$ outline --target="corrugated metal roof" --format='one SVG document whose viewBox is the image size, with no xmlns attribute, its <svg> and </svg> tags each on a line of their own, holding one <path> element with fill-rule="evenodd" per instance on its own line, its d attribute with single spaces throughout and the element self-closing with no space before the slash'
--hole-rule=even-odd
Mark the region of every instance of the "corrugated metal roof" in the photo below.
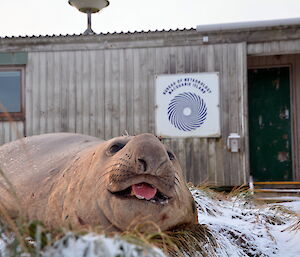
<svg viewBox="0 0 300 257">
<path fill-rule="evenodd" d="M 156 30 L 141 31 L 113 32 L 102 33 L 88 34 L 87 35 L 82 33 L 78 34 L 56 34 L 48 35 L 50 34 L 42 35 L 29 35 L 21 36 L 23 35 L 13 36 L 1 36 L 0 34 L 0 39 L 4 39 L 25 38 L 23 39 L 32 38 L 44 38 L 67 37 L 86 37 L 97 36 L 118 35 L 122 35 L 145 34 L 155 33 L 176 32 L 188 32 L 197 31 L 201 33 L 206 32 L 216 33 L 217 31 L 221 31 L 226 29 L 239 30 L 247 29 L 251 29 L 255 30 L 259 27 L 263 27 L 268 28 L 266 27 L 295 26 L 300 26 L 300 18 L 287 18 L 289 19 L 268 20 L 256 21 L 238 22 L 228 23 L 214 24 L 210 24 L 198 25 L 197 28 L 168 29 Z"/>
<path fill-rule="evenodd" d="M 30 35 L 20 36 L 22 35 L 16 36 L 0 36 L 0 39 L 6 39 L 25 38 L 23 39 L 32 38 L 46 38 L 65 37 L 77 37 L 82 36 L 86 37 L 97 36 L 116 35 L 122 35 L 141 34 L 157 33 L 174 32 L 192 31 L 196 31 L 196 29 L 194 28 L 184 28 L 182 29 L 171 29 L 155 30 L 141 31 L 137 31 L 117 32 L 113 32 L 101 33 L 89 34 L 87 35 L 82 33 L 78 34 L 74 33 L 75 34 L 56 34 L 48 35 L 50 34 L 42 35 Z"/>
</svg>

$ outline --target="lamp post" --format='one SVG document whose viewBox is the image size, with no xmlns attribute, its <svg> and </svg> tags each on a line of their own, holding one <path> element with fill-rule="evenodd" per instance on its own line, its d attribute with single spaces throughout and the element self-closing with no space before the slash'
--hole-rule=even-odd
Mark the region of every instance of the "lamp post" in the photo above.
<svg viewBox="0 0 300 257">
<path fill-rule="evenodd" d="M 99 12 L 102 9 L 108 6 L 109 5 L 109 1 L 107 0 L 70 0 L 68 1 L 70 5 L 78 9 L 79 11 L 87 14 L 87 28 L 85 32 L 84 31 L 84 35 L 90 35 L 95 34 L 91 27 L 91 14 Z"/>
</svg>

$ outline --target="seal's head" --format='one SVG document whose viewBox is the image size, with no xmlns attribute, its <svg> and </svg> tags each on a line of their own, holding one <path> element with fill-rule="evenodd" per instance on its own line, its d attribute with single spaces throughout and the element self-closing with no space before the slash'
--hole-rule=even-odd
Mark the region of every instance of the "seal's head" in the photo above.
<svg viewBox="0 0 300 257">
<path fill-rule="evenodd" d="M 97 207 L 112 225 L 122 231 L 131 229 L 140 224 L 156 224 L 160 229 L 164 231 L 180 225 L 197 223 L 197 214 L 194 201 L 186 185 L 179 162 L 171 151 L 166 146 L 161 143 L 159 139 L 151 134 L 143 134 L 136 136 L 127 136 L 114 138 L 106 142 L 104 147 L 101 148 L 101 154 L 95 154 L 100 158 L 97 162 L 93 169 L 101 177 L 98 181 L 99 196 L 97 199 Z"/>
</svg>

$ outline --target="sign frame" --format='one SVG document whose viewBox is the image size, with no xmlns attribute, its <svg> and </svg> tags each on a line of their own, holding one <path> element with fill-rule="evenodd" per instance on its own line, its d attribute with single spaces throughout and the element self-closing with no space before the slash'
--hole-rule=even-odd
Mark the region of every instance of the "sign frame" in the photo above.
<svg viewBox="0 0 300 257">
<path fill-rule="evenodd" d="M 197 73 L 160 74 L 155 76 L 155 132 L 157 136 L 172 138 L 190 138 L 194 137 L 201 138 L 216 138 L 221 137 L 220 110 L 220 85 L 219 72 L 201 72 Z"/>
</svg>

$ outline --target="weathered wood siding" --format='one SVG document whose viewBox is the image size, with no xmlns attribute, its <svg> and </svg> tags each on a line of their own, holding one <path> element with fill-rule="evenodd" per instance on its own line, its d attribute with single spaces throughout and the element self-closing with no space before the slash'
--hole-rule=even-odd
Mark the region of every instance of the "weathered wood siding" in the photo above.
<svg viewBox="0 0 300 257">
<path fill-rule="evenodd" d="M 237 132 L 244 137 L 245 131 L 244 105 L 245 95 L 245 87 L 246 51 L 245 44 L 225 44 L 219 45 L 151 48 L 102 50 L 43 52 L 29 52 L 26 79 L 26 135 L 31 135 L 43 133 L 65 131 L 88 134 L 107 139 L 126 133 L 135 134 L 146 132 L 155 133 L 154 112 L 155 108 L 154 97 L 155 75 L 160 74 L 219 71 L 221 87 L 221 111 L 222 137 L 218 139 L 176 139 L 166 140 L 176 153 L 186 173 L 187 178 L 195 183 L 205 182 L 210 183 L 217 183 L 221 185 L 238 185 L 246 182 L 246 162 L 243 149 L 242 154 L 233 154 L 228 152 L 226 148 L 226 138 L 230 132 Z"/>
<path fill-rule="evenodd" d="M 0 121 L 0 144 L 16 139 L 19 134 L 28 136 L 42 133 L 66 131 L 93 135 L 106 139 L 126 133 L 135 134 L 146 132 L 155 133 L 154 99 L 155 75 L 196 72 L 216 71 L 220 72 L 221 138 L 169 139 L 165 140 L 175 151 L 186 173 L 187 179 L 197 184 L 201 182 L 220 185 L 239 185 L 247 182 L 249 174 L 247 81 L 247 56 L 264 56 L 269 55 L 274 57 L 250 57 L 248 65 L 291 64 L 293 72 L 292 104 L 294 113 L 293 128 L 294 141 L 293 145 L 295 180 L 300 180 L 300 103 L 300 61 L 298 55 L 285 55 L 300 53 L 300 27 L 296 25 L 287 27 L 225 31 L 221 33 L 217 31 L 199 33 L 194 30 L 160 32 L 113 34 L 94 36 L 81 36 L 17 38 L 0 38 L 0 52 L 28 52 L 28 62 L 26 66 L 25 100 L 26 104 L 26 122 L 9 123 Z M 226 137 L 234 131 L 241 135 L 241 153 L 229 153 L 226 148 Z M 203 36 L 208 36 L 209 43 L 203 42 Z M 285 56 L 278 57 L 279 53 Z"/>
<path fill-rule="evenodd" d="M 4 121 L 0 121 L 0 145 L 15 140 L 24 136 L 24 124 L 22 121 L 12 122 Z"/>
<path fill-rule="evenodd" d="M 263 56 L 270 55 L 291 54 L 300 53 L 300 39 L 290 40 L 286 39 L 292 36 L 288 35 L 283 39 L 285 40 L 278 40 L 274 41 L 274 39 L 270 38 L 269 40 L 265 40 L 265 42 L 255 43 L 250 43 L 248 44 L 247 51 L 248 55 L 258 55 Z M 298 38 L 299 38 L 299 35 L 295 34 Z"/>
<path fill-rule="evenodd" d="M 218 138 L 169 139 L 164 141 L 172 147 L 178 157 L 189 181 L 221 185 L 240 185 L 247 181 L 248 168 L 247 149 L 247 130 L 246 43 L 206 45 L 190 45 L 155 47 L 138 47 L 106 49 L 93 48 L 87 44 L 87 48 L 75 50 L 72 44 L 72 50 L 66 50 L 67 46 L 63 45 L 62 50 L 53 50 L 51 46 L 41 49 L 30 46 L 26 71 L 26 111 L 25 130 L 27 136 L 44 133 L 57 132 L 74 132 L 88 134 L 106 139 L 128 133 L 135 134 L 146 132 L 155 133 L 155 106 L 154 99 L 155 75 L 181 73 L 218 71 L 220 75 L 221 131 L 222 136 Z M 240 153 L 229 153 L 226 147 L 227 135 L 235 131 L 241 135 L 242 148 Z M 3 131 L 0 125 L 0 134 Z M 56 49 L 60 46 L 55 44 Z"/>
<path fill-rule="evenodd" d="M 294 181 L 300 181 L 300 127 L 300 54 L 295 54 L 293 55 L 287 55 L 265 56 L 257 56 L 248 58 L 248 64 L 249 68 L 261 67 L 291 66 L 291 96 L 292 134 L 292 139 L 293 165 Z M 271 45 L 265 50 L 270 49 Z"/>
</svg>

